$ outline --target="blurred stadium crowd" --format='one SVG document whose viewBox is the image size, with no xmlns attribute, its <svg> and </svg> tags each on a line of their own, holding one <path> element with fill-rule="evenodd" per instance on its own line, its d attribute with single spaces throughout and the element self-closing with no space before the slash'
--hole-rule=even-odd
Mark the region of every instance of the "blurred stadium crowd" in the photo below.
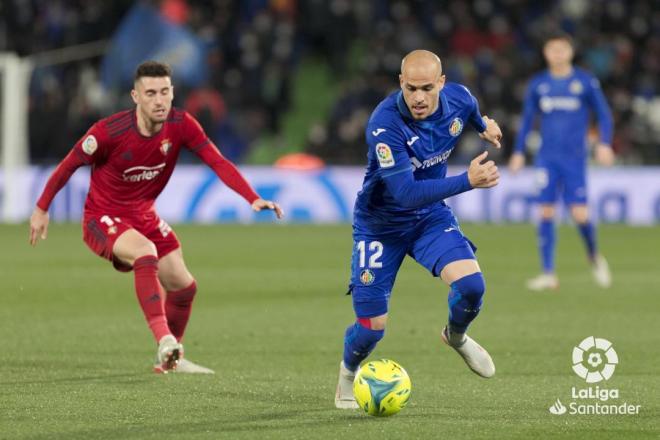
<svg viewBox="0 0 660 440">
<path fill-rule="evenodd" d="M 578 46 L 577 63 L 599 76 L 615 117 L 615 148 L 622 163 L 660 163 L 660 56 L 660 11 L 655 0 L 561 0 L 534 2 L 516 0 L 432 1 L 400 0 L 151 0 L 150 4 L 171 21 L 192 30 L 207 46 L 208 81 L 194 88 L 176 85 L 175 104 L 196 114 L 216 144 L 232 159 L 241 162 L 264 136 L 280 132 L 288 112 L 302 111 L 293 107 L 292 97 L 298 84 L 294 80 L 304 58 L 323 62 L 331 72 L 336 94 L 328 105 L 328 115 L 310 127 L 300 127 L 308 133 L 306 144 L 295 146 L 319 156 L 331 164 L 364 164 L 364 126 L 374 106 L 397 86 L 401 56 L 414 48 L 425 48 L 440 54 L 448 81 L 464 82 L 480 100 L 482 112 L 498 120 L 508 141 L 502 154 L 508 156 L 518 123 L 527 78 L 543 67 L 540 46 L 544 33 L 560 27 L 573 35 Z M 30 152 L 33 163 L 57 161 L 96 119 L 130 105 L 127 89 L 105 90 L 98 75 L 102 54 L 86 60 L 36 68 L 30 88 Z M 132 1 L 52 0 L 5 0 L 0 5 L 0 51 L 13 51 L 23 56 L 98 40 L 111 39 L 125 14 L 136 4 Z M 466 138 L 453 161 L 466 161 L 479 145 L 477 137 Z"/>
</svg>

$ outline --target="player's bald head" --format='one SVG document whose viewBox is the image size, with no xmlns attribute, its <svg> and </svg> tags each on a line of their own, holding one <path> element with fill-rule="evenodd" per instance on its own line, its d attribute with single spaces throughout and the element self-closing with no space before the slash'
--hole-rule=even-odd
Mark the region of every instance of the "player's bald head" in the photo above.
<svg viewBox="0 0 660 440">
<path fill-rule="evenodd" d="M 404 77 L 429 79 L 436 81 L 442 74 L 442 64 L 440 58 L 435 54 L 427 50 L 414 50 L 406 55 L 402 60 L 401 67 L 401 73 Z"/>
<path fill-rule="evenodd" d="M 399 79 L 404 99 L 413 118 L 417 120 L 423 119 L 429 116 L 437 109 L 439 98 L 439 94 L 445 83 L 445 78 L 442 72 L 442 66 L 440 58 L 435 54 L 426 50 L 414 50 L 405 56 L 402 61 Z"/>
</svg>

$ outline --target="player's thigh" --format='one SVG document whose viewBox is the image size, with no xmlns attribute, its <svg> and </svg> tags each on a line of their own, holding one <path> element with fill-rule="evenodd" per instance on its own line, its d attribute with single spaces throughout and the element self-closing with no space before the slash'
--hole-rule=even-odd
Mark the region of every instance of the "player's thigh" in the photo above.
<svg viewBox="0 0 660 440">
<path fill-rule="evenodd" d="M 175 291 L 183 289 L 191 285 L 194 279 L 186 266 L 180 246 L 163 257 L 159 259 L 158 272 L 159 279 L 164 288 L 168 291 Z"/>
<path fill-rule="evenodd" d="M 562 184 L 561 173 L 558 167 L 555 164 L 539 161 L 536 165 L 534 178 L 536 191 L 536 201 L 540 204 L 553 204 L 558 200 L 559 189 Z"/>
<path fill-rule="evenodd" d="M 480 267 L 477 260 L 469 259 L 452 261 L 443 268 L 440 274 L 441 279 L 447 284 L 450 285 L 456 281 L 466 276 L 468 276 L 481 271 Z"/>
<path fill-rule="evenodd" d="M 563 200 L 566 206 L 579 205 L 587 205 L 587 192 L 586 169 L 586 165 L 578 164 L 570 166 L 565 166 L 563 172 Z"/>
<path fill-rule="evenodd" d="M 136 222 L 136 228 L 155 245 L 158 252 L 159 259 L 163 259 L 172 252 L 180 248 L 181 246 L 177 236 L 173 229 L 163 220 L 153 212 L 143 216 L 143 220 L 138 225 Z"/>
<path fill-rule="evenodd" d="M 455 217 L 451 215 L 442 215 L 426 220 L 412 244 L 410 251 L 411 257 L 428 270 L 434 276 L 439 276 L 445 267 L 453 262 L 463 260 L 476 260 L 475 252 L 477 248 L 462 232 Z"/>
<path fill-rule="evenodd" d="M 157 256 L 157 250 L 155 245 L 145 236 L 135 229 L 128 229 L 121 234 L 115 241 L 113 248 L 113 252 L 114 258 L 129 266 L 133 266 L 135 260 L 141 257 L 150 255 Z"/>
<path fill-rule="evenodd" d="M 356 234 L 354 238 L 351 266 L 351 280 L 349 289 L 352 295 L 353 305 L 357 317 L 364 318 L 378 317 L 387 314 L 389 300 L 396 275 L 406 254 L 406 244 L 404 240 L 383 238 Z"/>
<path fill-rule="evenodd" d="M 131 271 L 133 260 L 143 254 L 155 254 L 155 247 L 136 231 L 130 221 L 114 216 L 104 215 L 86 214 L 83 220 L 83 240 L 94 253 L 111 261 L 116 269 L 123 272 Z M 120 258 L 114 253 L 118 243 Z"/>
</svg>

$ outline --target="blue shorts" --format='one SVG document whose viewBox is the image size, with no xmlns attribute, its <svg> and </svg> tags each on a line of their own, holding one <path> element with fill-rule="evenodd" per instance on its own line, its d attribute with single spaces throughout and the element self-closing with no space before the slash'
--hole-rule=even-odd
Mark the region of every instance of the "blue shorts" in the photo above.
<svg viewBox="0 0 660 440">
<path fill-rule="evenodd" d="M 563 200 L 566 205 L 582 204 L 587 204 L 586 165 L 580 160 L 573 159 L 566 162 L 555 162 L 538 160 L 536 164 L 536 184 L 538 192 L 537 197 L 537 201 L 542 204 L 553 204 L 557 202 L 559 195 L 561 195 Z"/>
<path fill-rule="evenodd" d="M 475 254 L 476 248 L 463 234 L 454 215 L 448 209 L 429 213 L 412 228 L 404 232 L 383 234 L 353 233 L 354 241 L 351 268 L 351 279 L 349 291 L 352 295 L 354 309 L 357 317 L 366 318 L 387 314 L 389 300 L 396 276 L 404 257 L 408 255 L 428 270 L 436 278 L 449 262 L 466 259 L 476 259 Z"/>
</svg>

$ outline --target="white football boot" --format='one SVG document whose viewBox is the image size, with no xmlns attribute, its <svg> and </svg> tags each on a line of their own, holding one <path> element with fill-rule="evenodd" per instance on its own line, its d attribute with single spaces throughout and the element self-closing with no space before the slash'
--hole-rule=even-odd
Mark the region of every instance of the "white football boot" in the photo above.
<svg viewBox="0 0 660 440">
<path fill-rule="evenodd" d="M 609 266 L 606 260 L 602 255 L 598 254 L 594 259 L 592 266 L 592 273 L 594 280 L 599 287 L 605 288 L 609 288 L 612 283 L 612 278 Z"/>
<path fill-rule="evenodd" d="M 154 372 L 164 374 L 173 371 L 177 368 L 179 361 L 183 355 L 183 346 L 176 339 L 173 335 L 167 335 L 162 337 L 159 343 L 156 356 L 156 362 L 154 366 Z"/>
<path fill-rule="evenodd" d="M 358 409 L 359 407 L 355 399 L 353 392 L 353 384 L 356 372 L 351 371 L 345 367 L 343 361 L 340 364 L 338 384 L 337 385 L 335 400 L 335 407 L 341 409 Z"/>
<path fill-rule="evenodd" d="M 534 291 L 553 290 L 557 290 L 559 287 L 559 282 L 557 276 L 553 274 L 542 273 L 526 282 L 526 287 L 530 290 Z"/>
<path fill-rule="evenodd" d="M 495 372 L 495 366 L 491 357 L 487 351 L 471 338 L 464 333 L 461 337 L 456 333 L 450 336 L 448 327 L 444 327 L 441 336 L 443 341 L 452 348 L 460 355 L 471 370 L 478 375 L 485 378 L 490 378 L 494 376 Z"/>
<path fill-rule="evenodd" d="M 193 374 L 216 374 L 213 370 L 194 363 L 185 358 L 180 358 L 178 362 L 177 366 L 174 372 L 178 374 L 180 373 Z"/>
</svg>

